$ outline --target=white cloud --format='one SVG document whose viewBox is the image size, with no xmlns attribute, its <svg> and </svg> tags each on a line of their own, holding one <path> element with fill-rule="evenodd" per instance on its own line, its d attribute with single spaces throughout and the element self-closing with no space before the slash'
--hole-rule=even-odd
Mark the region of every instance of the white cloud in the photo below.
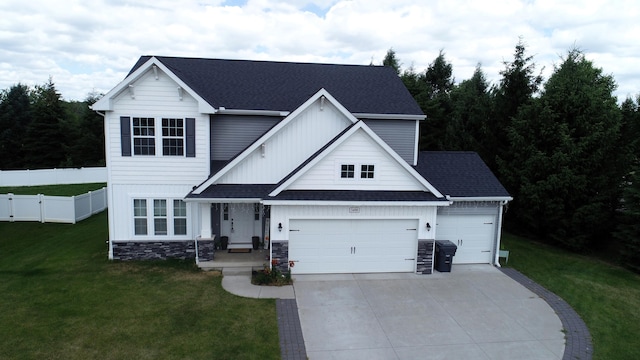
<svg viewBox="0 0 640 360">
<path fill-rule="evenodd" d="M 547 78 L 566 50 L 575 46 L 583 50 L 590 59 L 607 74 L 613 74 L 619 85 L 618 96 L 638 94 L 640 46 L 634 37 L 640 32 L 640 3 L 628 1 L 562 1 L 500 0 L 489 3 L 474 1 L 350 0 L 251 0 L 245 1 L 195 0 L 171 1 L 167 0 L 95 1 L 68 0 L 63 3 L 43 0 L 5 0 L 0 6 L 0 90 L 20 82 L 28 85 L 43 84 L 51 76 L 64 98 L 81 100 L 92 91 L 106 92 L 121 81 L 140 55 L 158 55 L 365 64 L 381 62 L 388 48 L 393 47 L 405 68 L 411 65 L 418 71 L 424 70 L 442 48 L 453 65 L 456 82 L 470 77 L 477 63 L 481 63 L 488 79 L 497 83 L 504 61 L 511 61 L 518 37 L 522 36 L 539 69 L 545 68 Z"/>
</svg>

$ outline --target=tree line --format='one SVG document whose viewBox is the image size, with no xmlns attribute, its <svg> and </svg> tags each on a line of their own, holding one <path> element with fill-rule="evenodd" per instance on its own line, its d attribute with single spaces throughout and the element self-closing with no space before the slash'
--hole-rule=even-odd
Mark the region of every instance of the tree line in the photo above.
<svg viewBox="0 0 640 360">
<path fill-rule="evenodd" d="M 63 101 L 51 79 L 44 84 L 31 87 L 18 83 L 0 92 L 0 170 L 33 169 L 64 167 L 105 166 L 103 118 L 88 107 L 100 98 L 97 94 L 89 94 L 85 101 Z"/>
<path fill-rule="evenodd" d="M 527 55 L 525 43 L 521 40 L 516 44 L 512 61 L 505 61 L 499 82 L 493 85 L 488 82 L 480 64 L 476 68 L 471 78 L 455 83 L 451 64 L 442 50 L 424 72 L 416 72 L 412 67 L 402 70 L 394 49 L 389 49 L 382 64 L 394 68 L 427 117 L 420 129 L 420 150 L 460 150 L 477 152 L 492 170 L 514 198 L 505 215 L 505 226 L 512 231 L 530 236 L 578 252 L 606 253 L 620 259 L 621 263 L 636 271 L 640 271 L 640 146 L 640 94 L 619 104 L 614 94 L 617 85 L 611 75 L 605 74 L 578 49 L 568 50 L 545 82 L 532 57 Z"/>
</svg>

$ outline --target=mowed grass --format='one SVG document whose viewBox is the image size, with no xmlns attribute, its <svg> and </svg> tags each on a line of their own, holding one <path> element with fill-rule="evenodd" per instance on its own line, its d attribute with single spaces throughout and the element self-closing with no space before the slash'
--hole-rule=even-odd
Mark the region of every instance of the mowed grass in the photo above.
<svg viewBox="0 0 640 360">
<path fill-rule="evenodd" d="M 640 276 L 624 269 L 593 258 L 575 254 L 506 233 L 503 237 L 504 248 L 510 250 L 510 254 L 508 266 L 513 267 L 556 294 L 572 306 L 585 322 L 593 338 L 594 352 L 594 359 L 636 360 L 640 358 Z"/>
<path fill-rule="evenodd" d="M 0 187 L 0 194 L 12 193 L 15 195 L 33 195 L 42 194 L 50 196 L 73 196 L 83 194 L 92 191 L 98 190 L 107 185 L 106 183 L 89 183 L 85 184 L 76 184 L 54 185 L 32 186 L 24 186 Z"/>
<path fill-rule="evenodd" d="M 279 359 L 278 332 L 274 300 L 247 299 L 228 294 L 221 286 L 221 276 L 216 273 L 199 271 L 192 262 L 169 261 L 165 262 L 110 262 L 107 258 L 107 211 L 76 224 L 0 223 L 0 359 Z"/>
</svg>

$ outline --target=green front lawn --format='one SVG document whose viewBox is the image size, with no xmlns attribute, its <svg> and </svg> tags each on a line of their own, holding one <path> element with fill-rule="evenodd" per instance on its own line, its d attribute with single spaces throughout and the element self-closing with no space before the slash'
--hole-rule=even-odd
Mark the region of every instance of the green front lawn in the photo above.
<svg viewBox="0 0 640 360">
<path fill-rule="evenodd" d="M 220 274 L 199 271 L 192 262 L 111 262 L 107 260 L 107 211 L 76 224 L 0 223 L 0 340 L 0 359 L 279 359 L 278 332 L 274 300 L 247 299 L 232 295 L 222 290 Z"/>
<path fill-rule="evenodd" d="M 42 194 L 50 196 L 71 196 L 80 195 L 92 191 L 98 190 L 107 185 L 106 183 L 87 183 L 85 184 L 76 184 L 54 185 L 28 186 L 0 187 L 0 194 L 12 193 L 16 195 L 33 195 Z"/>
<path fill-rule="evenodd" d="M 504 248 L 510 250 L 510 254 L 508 266 L 513 267 L 540 284 L 561 297 L 575 309 L 585 322 L 589 329 L 593 338 L 594 352 L 594 359 L 602 359 L 631 360 L 640 359 L 640 342 L 637 338 L 640 334 L 640 276 L 624 269 L 593 258 L 571 253 L 509 234 L 505 234 L 502 241 Z"/>
</svg>

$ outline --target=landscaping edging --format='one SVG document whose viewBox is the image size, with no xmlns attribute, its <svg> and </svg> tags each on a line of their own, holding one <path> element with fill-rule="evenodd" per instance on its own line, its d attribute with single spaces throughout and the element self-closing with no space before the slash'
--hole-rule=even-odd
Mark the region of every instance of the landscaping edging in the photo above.
<svg viewBox="0 0 640 360">
<path fill-rule="evenodd" d="M 592 339 L 589 330 L 584 322 L 571 306 L 558 296 L 530 279 L 518 271 L 512 268 L 501 268 L 499 269 L 505 274 L 539 296 L 547 302 L 559 317 L 566 332 L 566 339 L 563 360 L 570 360 L 574 359 L 587 360 L 591 360 L 593 353 Z"/>
</svg>

